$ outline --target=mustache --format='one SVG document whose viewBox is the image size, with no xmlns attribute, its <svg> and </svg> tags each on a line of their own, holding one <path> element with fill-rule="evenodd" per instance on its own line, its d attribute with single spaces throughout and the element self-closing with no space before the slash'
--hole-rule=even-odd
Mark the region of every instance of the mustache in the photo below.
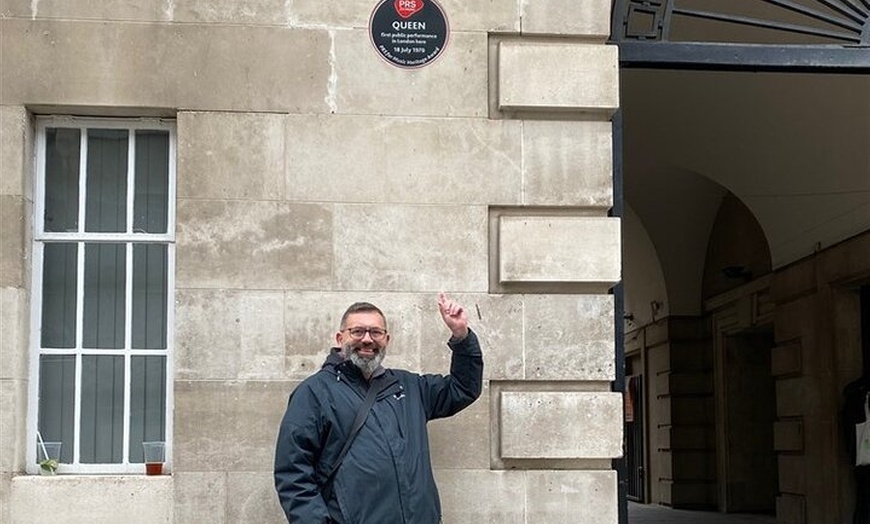
<svg viewBox="0 0 870 524">
<path fill-rule="evenodd" d="M 353 343 L 349 343 L 344 345 L 342 349 L 345 356 L 349 356 L 350 354 L 359 352 L 361 350 L 366 350 L 371 351 L 376 354 L 380 354 L 384 350 L 384 346 L 375 342 L 357 342 Z"/>
</svg>

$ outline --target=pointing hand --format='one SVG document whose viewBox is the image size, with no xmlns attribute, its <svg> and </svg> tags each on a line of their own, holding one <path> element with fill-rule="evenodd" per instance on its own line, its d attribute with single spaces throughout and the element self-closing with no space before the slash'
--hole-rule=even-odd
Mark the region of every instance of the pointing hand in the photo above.
<svg viewBox="0 0 870 524">
<path fill-rule="evenodd" d="M 464 339 L 468 334 L 468 318 L 465 309 L 459 304 L 450 299 L 441 291 L 438 296 L 438 304 L 440 313 L 445 324 L 451 331 L 455 339 Z"/>
</svg>

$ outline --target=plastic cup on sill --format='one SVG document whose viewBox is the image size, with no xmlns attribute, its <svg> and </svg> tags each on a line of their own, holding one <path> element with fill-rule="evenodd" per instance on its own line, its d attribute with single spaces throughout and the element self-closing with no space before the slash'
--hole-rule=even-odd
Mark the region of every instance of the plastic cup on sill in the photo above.
<svg viewBox="0 0 870 524">
<path fill-rule="evenodd" d="M 40 475 L 55 475 L 59 462 L 62 442 L 40 442 L 37 446 L 37 462 L 39 466 L 39 471 Z"/>
<path fill-rule="evenodd" d="M 150 476 L 163 474 L 163 464 L 165 460 L 165 442 L 161 441 L 153 441 L 151 442 L 143 442 L 143 447 L 145 467 L 145 473 Z"/>
</svg>

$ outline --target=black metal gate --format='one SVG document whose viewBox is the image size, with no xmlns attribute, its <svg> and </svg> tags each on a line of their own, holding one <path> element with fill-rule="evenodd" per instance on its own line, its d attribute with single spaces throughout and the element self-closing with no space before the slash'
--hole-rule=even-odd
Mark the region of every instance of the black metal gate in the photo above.
<svg viewBox="0 0 870 524">
<path fill-rule="evenodd" d="M 808 70 L 835 70 L 839 72 L 862 72 L 870 68 L 870 0 L 614 0 L 610 42 L 619 45 L 621 66 L 735 69 Z"/>
<path fill-rule="evenodd" d="M 645 502 L 645 489 L 644 484 L 645 468 L 644 445 L 643 380 L 642 375 L 627 376 L 625 398 L 625 451 L 627 474 L 627 499 L 638 502 Z"/>
</svg>

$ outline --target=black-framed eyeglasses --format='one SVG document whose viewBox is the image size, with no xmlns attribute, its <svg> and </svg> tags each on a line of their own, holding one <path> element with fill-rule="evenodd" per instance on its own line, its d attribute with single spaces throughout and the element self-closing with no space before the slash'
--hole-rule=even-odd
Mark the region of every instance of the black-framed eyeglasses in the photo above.
<svg viewBox="0 0 870 524">
<path fill-rule="evenodd" d="M 364 338 L 367 332 L 371 336 L 372 340 L 377 341 L 383 340 L 387 334 L 386 330 L 379 328 L 373 328 L 355 327 L 345 329 L 353 339 L 360 340 Z"/>
</svg>

